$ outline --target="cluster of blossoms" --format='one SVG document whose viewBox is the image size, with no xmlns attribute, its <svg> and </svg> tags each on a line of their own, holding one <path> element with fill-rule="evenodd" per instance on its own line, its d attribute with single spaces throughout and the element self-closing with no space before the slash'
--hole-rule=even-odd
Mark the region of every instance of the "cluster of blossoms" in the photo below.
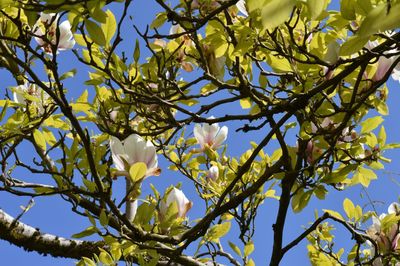
<svg viewBox="0 0 400 266">
<path fill-rule="evenodd" d="M 52 52 L 52 45 L 57 45 L 57 51 L 72 49 L 75 44 L 75 42 L 69 21 L 67 20 L 63 22 L 58 26 L 59 16 L 52 13 L 48 14 L 42 13 L 39 19 L 35 24 L 33 33 L 36 41 L 42 48 L 45 52 L 51 54 Z M 57 39 L 57 27 L 59 31 L 59 35 Z"/>
<path fill-rule="evenodd" d="M 396 219 L 400 214 L 400 204 L 393 202 L 388 208 L 388 214 L 384 213 L 378 217 L 372 216 L 373 224 L 368 228 L 367 233 L 375 243 L 378 249 L 379 250 L 375 250 L 375 246 L 370 242 L 368 242 L 372 249 L 372 257 L 378 256 L 373 262 L 373 266 L 378 266 L 389 265 L 382 262 L 382 257 L 392 252 L 398 251 L 399 245 L 400 235 L 398 219 Z M 394 221 L 387 229 L 383 229 L 382 225 L 382 221 L 389 215 L 394 217 Z"/>
<path fill-rule="evenodd" d="M 143 178 L 160 174 L 160 168 L 158 168 L 158 160 L 155 147 L 150 141 L 146 141 L 137 134 L 132 134 L 122 141 L 117 138 L 112 136 L 109 143 L 113 162 L 117 170 L 114 173 L 115 176 L 125 176 L 129 181 L 130 175 L 130 168 L 135 164 L 141 162 L 146 164 L 147 170 Z M 218 123 L 210 124 L 205 123 L 201 125 L 196 124 L 194 128 L 194 134 L 203 152 L 206 148 L 217 150 L 227 138 L 228 128 L 225 126 L 220 128 Z M 193 204 L 187 198 L 183 192 L 174 186 L 164 196 L 159 205 L 159 214 L 160 220 L 162 220 L 171 204 L 176 204 L 178 209 L 177 218 L 185 218 L 187 213 L 191 208 Z M 214 181 L 218 178 L 219 170 L 217 166 L 211 166 L 206 177 Z M 137 199 L 132 199 L 129 219 L 135 218 L 137 207 Z"/>
<path fill-rule="evenodd" d="M 311 132 L 313 135 L 317 134 L 321 131 L 325 131 L 327 132 L 335 130 L 341 124 L 333 122 L 334 121 L 326 116 L 321 123 L 317 125 L 312 122 L 311 125 Z M 322 155 L 322 150 L 315 145 L 315 141 L 311 139 L 308 141 L 306 149 L 307 161 L 308 163 L 312 164 L 317 156 Z M 357 134 L 356 131 L 350 129 L 349 127 L 345 127 L 342 131 L 338 139 L 337 144 L 351 142 L 357 138 Z"/>
<path fill-rule="evenodd" d="M 40 87 L 35 84 L 27 83 L 23 84 L 25 85 L 20 85 L 15 88 L 13 94 L 13 96 L 14 102 L 25 105 L 31 105 L 35 107 L 38 115 L 42 115 L 45 111 L 46 104 L 49 98 L 50 98 L 48 94 L 41 89 Z"/>
<path fill-rule="evenodd" d="M 194 135 L 201 147 L 202 152 L 203 151 L 208 148 L 213 149 L 213 150 L 218 149 L 225 140 L 226 140 L 228 132 L 228 128 L 224 125 L 221 129 L 217 123 L 212 124 L 204 123 L 202 125 L 198 124 L 195 125 L 194 130 Z M 208 119 L 214 119 L 213 115 Z"/>
</svg>

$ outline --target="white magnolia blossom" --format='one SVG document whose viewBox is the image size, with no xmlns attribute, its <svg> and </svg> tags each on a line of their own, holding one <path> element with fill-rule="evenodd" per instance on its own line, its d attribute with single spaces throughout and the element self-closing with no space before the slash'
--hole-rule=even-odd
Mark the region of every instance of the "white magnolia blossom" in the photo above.
<svg viewBox="0 0 400 266">
<path fill-rule="evenodd" d="M 397 59 L 400 55 L 392 56 L 389 55 L 400 52 L 396 49 L 392 49 L 392 50 L 385 52 L 385 56 L 380 56 L 378 59 L 377 65 L 377 69 L 373 77 L 372 76 L 372 80 L 377 81 L 379 81 L 384 78 L 386 74 L 392 65 Z M 399 80 L 400 76 L 400 64 L 398 64 L 394 69 L 391 76 L 395 80 Z M 376 41 L 368 41 L 368 43 L 364 46 L 369 50 L 371 50 L 379 45 L 380 44 Z"/>
<path fill-rule="evenodd" d="M 194 130 L 194 135 L 196 139 L 200 145 L 203 151 L 207 146 L 213 149 L 218 149 L 225 140 L 226 140 L 228 132 L 228 128 L 224 125 L 221 129 L 218 124 L 218 123 L 211 124 L 203 123 L 202 125 L 198 124 L 195 125 Z M 210 119 L 215 118 L 212 116 L 208 118 Z"/>
<path fill-rule="evenodd" d="M 68 49 L 72 49 L 75 44 L 75 42 L 69 21 L 67 20 L 63 22 L 58 26 L 59 32 L 59 39 L 56 38 L 57 34 L 57 27 L 59 16 L 53 13 L 49 14 L 42 13 L 39 19 L 36 23 L 34 30 L 35 40 L 42 48 L 46 53 L 52 53 L 51 45 L 57 45 L 57 51 L 60 51 Z M 49 42 L 51 43 L 46 42 L 46 38 Z"/>
<path fill-rule="evenodd" d="M 208 178 L 214 181 L 218 179 L 219 175 L 219 170 L 218 166 L 214 165 L 215 166 L 210 167 L 207 173 L 207 178 Z"/>
<path fill-rule="evenodd" d="M 372 216 L 372 225 L 368 228 L 367 233 L 375 242 L 379 250 L 378 251 L 379 254 L 385 254 L 390 251 L 395 251 L 398 247 L 398 243 L 400 238 L 399 227 L 397 223 L 395 223 L 385 232 L 381 230 L 381 222 L 387 215 L 386 213 L 382 213 L 379 217 Z M 394 201 L 388 208 L 388 214 L 400 215 L 400 205 Z M 372 254 L 375 255 L 376 251 L 373 244 L 369 243 L 372 249 Z M 375 260 L 373 265 L 381 265 L 379 260 Z"/>
<path fill-rule="evenodd" d="M 178 189 L 174 187 L 172 190 L 171 189 L 165 198 L 161 201 L 160 206 L 160 213 L 163 218 L 165 216 L 169 206 L 175 202 L 176 202 L 178 210 L 178 213 L 177 218 L 184 218 L 186 217 L 186 213 L 190 210 L 193 204 L 193 203 L 188 200 L 184 194 L 183 191 Z"/>
<path fill-rule="evenodd" d="M 129 175 L 129 170 L 132 165 L 138 162 L 142 162 L 146 164 L 147 170 L 145 177 L 159 174 L 158 161 L 156 151 L 154 145 L 149 141 L 145 141 L 143 138 L 136 134 L 132 134 L 122 141 L 117 138 L 112 136 L 110 139 L 110 147 L 112 155 L 113 161 L 117 169 L 127 176 Z"/>
<path fill-rule="evenodd" d="M 248 17 L 248 12 L 247 12 L 245 0 L 239 0 L 236 4 L 236 6 L 241 13 L 246 17 Z"/>
<path fill-rule="evenodd" d="M 45 110 L 46 103 L 49 99 L 49 95 L 39 87 L 35 84 L 25 83 L 24 85 L 20 85 L 16 87 L 13 93 L 13 96 L 14 102 L 25 105 L 30 104 L 36 106 L 37 110 L 39 114 L 43 114 Z"/>
</svg>

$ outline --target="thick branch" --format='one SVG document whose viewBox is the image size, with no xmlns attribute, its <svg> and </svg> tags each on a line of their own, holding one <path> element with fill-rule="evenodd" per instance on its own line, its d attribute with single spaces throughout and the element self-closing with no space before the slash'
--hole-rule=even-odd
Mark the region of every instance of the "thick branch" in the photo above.
<svg viewBox="0 0 400 266">
<path fill-rule="evenodd" d="M 72 258 L 79 259 L 84 256 L 87 257 L 91 257 L 95 254 L 99 254 L 99 247 L 104 248 L 105 243 L 101 241 L 95 242 L 67 239 L 50 234 L 42 233 L 37 229 L 23 223 L 15 219 L 0 209 L 0 238 L 9 242 L 28 251 L 35 251 L 41 254 L 56 257 Z"/>
</svg>

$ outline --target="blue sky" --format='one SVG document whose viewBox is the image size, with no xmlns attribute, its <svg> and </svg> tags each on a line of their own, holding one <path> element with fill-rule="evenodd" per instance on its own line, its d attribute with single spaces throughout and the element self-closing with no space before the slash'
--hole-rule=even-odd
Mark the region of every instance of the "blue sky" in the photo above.
<svg viewBox="0 0 400 266">
<path fill-rule="evenodd" d="M 333 209 L 342 212 L 342 200 L 347 197 L 369 210 L 367 193 L 373 200 L 381 203 L 376 204 L 378 212 L 386 212 L 387 206 L 392 202 L 398 200 L 398 192 L 400 188 L 397 183 L 400 172 L 400 151 L 385 152 L 385 157 L 392 159 L 392 163 L 385 165 L 385 170 L 377 172 L 379 180 L 372 182 L 368 189 L 364 190 L 359 186 L 353 187 L 341 192 L 330 191 L 326 200 L 320 201 L 314 197 L 304 211 L 299 214 L 289 213 L 285 232 L 285 243 L 293 239 L 303 231 L 303 227 L 314 219 L 314 211 L 318 210 L 321 214 L 323 209 Z M 90 225 L 87 219 L 73 214 L 71 210 L 71 206 L 58 197 L 35 198 L 35 205 L 28 213 L 23 216 L 22 221 L 34 227 L 38 227 L 44 232 L 68 237 Z M 256 247 L 252 257 L 257 265 L 265 265 L 271 253 L 272 247 L 272 225 L 274 221 L 278 204 L 276 200 L 268 199 L 259 211 L 256 223 L 256 233 L 254 239 Z M 4 241 L 0 240 L 0 256 L 4 265 L 39 265 L 43 266 L 52 265 L 73 265 L 74 260 L 64 259 L 56 259 L 39 255 L 33 252 L 29 253 Z M 160 163 L 164 171 L 161 176 L 149 178 L 143 186 L 143 195 L 150 194 L 149 183 L 155 184 L 160 191 L 172 184 L 183 182 L 183 188 L 188 198 L 194 201 L 194 206 L 189 213 L 190 220 L 201 218 L 203 214 L 202 204 L 196 200 L 195 192 L 192 186 L 177 173 L 167 171 L 165 161 Z M 391 79 L 388 83 L 389 91 L 388 105 L 391 113 L 385 119 L 384 125 L 387 132 L 387 142 L 400 142 L 399 129 L 400 106 L 398 102 L 400 98 L 399 84 Z M 230 124 L 230 131 L 227 142 L 229 155 L 237 156 L 250 147 L 249 140 L 256 140 L 261 138 L 262 131 L 250 136 L 245 136 L 234 132 L 235 126 Z M 157 11 L 154 5 L 145 0 L 135 0 L 131 8 L 133 21 L 144 28 L 145 24 L 150 23 Z M 29 198 L 17 197 L 0 192 L 0 208 L 14 216 L 18 215 L 21 211 L 19 206 L 28 204 Z M 308 261 L 305 240 L 283 258 L 282 265 L 307 265 Z M 75 97 L 86 89 L 90 91 L 92 87 L 82 86 L 83 81 L 87 79 L 87 69 L 78 67 L 78 74 L 75 78 L 68 81 L 67 86 L 71 91 L 71 97 Z M 336 232 L 337 249 L 341 245 L 348 246 L 351 242 L 351 235 L 338 226 Z M 71 51 L 61 52 L 59 58 L 62 69 L 67 70 L 71 68 Z M 128 40 L 133 29 L 129 21 L 124 28 L 127 37 L 123 48 L 127 50 L 133 50 L 134 40 Z M 2 98 L 6 87 L 14 85 L 4 70 L 0 70 L 0 74 L 2 77 L 0 94 Z M 233 105 L 229 108 L 222 110 L 214 115 L 238 111 L 239 106 Z M 230 234 L 228 239 L 236 243 L 236 235 Z M 113 7 L 123 7 L 120 3 Z M 24 152 L 30 146 L 24 146 Z M 274 150 L 266 149 L 269 153 Z M 119 184 L 122 190 L 122 181 Z M 29 154 L 25 153 L 28 159 Z M 229 250 L 228 245 L 225 250 Z"/>
</svg>

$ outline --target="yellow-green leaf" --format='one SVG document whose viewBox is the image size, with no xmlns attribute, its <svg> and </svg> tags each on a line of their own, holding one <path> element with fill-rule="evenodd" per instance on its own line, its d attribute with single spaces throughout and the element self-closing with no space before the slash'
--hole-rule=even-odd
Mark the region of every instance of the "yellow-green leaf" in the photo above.
<svg viewBox="0 0 400 266">
<path fill-rule="evenodd" d="M 45 138 L 42 133 L 42 132 L 37 129 L 36 128 L 33 132 L 33 135 L 35 142 L 39 147 L 41 149 L 44 151 L 46 150 L 46 142 Z"/>
<path fill-rule="evenodd" d="M 109 10 L 106 11 L 107 16 L 106 21 L 105 23 L 101 25 L 101 27 L 105 37 L 106 43 L 110 43 L 110 42 L 116 31 L 117 25 L 115 17 L 113 13 Z"/>
<path fill-rule="evenodd" d="M 101 46 L 104 46 L 106 43 L 106 39 L 103 32 L 101 27 L 94 22 L 90 20 L 86 20 L 85 23 L 86 30 L 88 31 L 89 35 L 90 38 L 97 44 Z"/>
<path fill-rule="evenodd" d="M 379 126 L 384 120 L 381 116 L 377 116 L 375 117 L 369 118 L 360 123 L 361 127 L 361 134 L 370 132 Z"/>
<path fill-rule="evenodd" d="M 137 182 L 143 179 L 145 176 L 147 169 L 147 167 L 145 163 L 141 162 L 137 162 L 130 167 L 129 173 L 131 178 L 133 182 Z"/>
<path fill-rule="evenodd" d="M 245 99 L 240 99 L 240 104 L 242 108 L 243 109 L 247 109 L 251 108 L 252 105 L 250 99 L 248 98 L 243 98 Z"/>
<path fill-rule="evenodd" d="M 246 257 L 250 255 L 254 250 L 255 249 L 254 247 L 254 243 L 251 241 L 247 243 L 244 248 L 244 256 L 246 256 Z"/>
<path fill-rule="evenodd" d="M 350 199 L 346 198 L 343 202 L 343 208 L 346 214 L 349 219 L 352 219 L 354 216 L 355 207 L 353 203 Z"/>
</svg>

